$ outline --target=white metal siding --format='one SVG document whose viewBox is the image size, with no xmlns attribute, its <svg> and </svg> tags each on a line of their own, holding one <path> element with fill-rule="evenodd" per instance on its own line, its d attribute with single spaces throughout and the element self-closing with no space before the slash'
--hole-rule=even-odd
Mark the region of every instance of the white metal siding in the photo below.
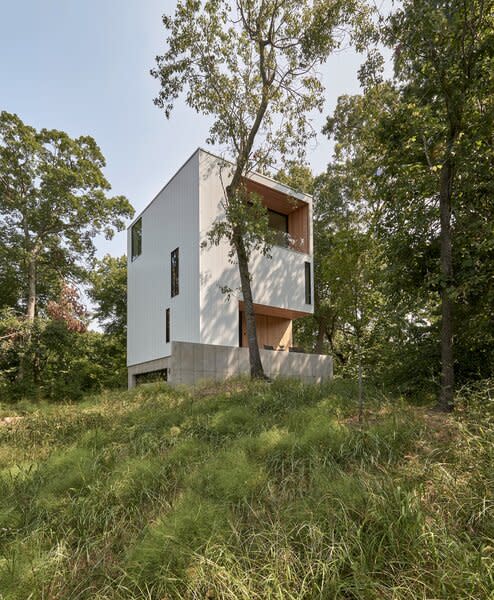
<svg viewBox="0 0 494 600">
<path fill-rule="evenodd" d="M 131 227 L 128 231 L 128 311 L 127 364 L 132 365 L 168 356 L 171 352 L 171 344 L 165 343 L 165 308 L 171 308 L 171 340 L 194 342 L 200 342 L 199 317 L 200 313 L 199 298 L 199 152 L 196 152 L 142 213 L 142 254 L 131 262 Z M 170 293 L 170 253 L 179 247 L 179 294 L 172 299 Z"/>
<path fill-rule="evenodd" d="M 228 257 L 229 245 L 223 240 L 218 247 L 202 248 L 200 256 L 200 339 L 201 343 L 237 346 L 239 341 L 238 322 L 238 300 L 242 298 L 238 290 L 228 301 L 220 286 L 227 286 L 237 291 L 241 285 L 237 265 L 229 262 Z M 313 304 L 305 305 L 305 261 L 310 262 L 312 271 L 312 204 L 310 196 L 302 196 L 309 205 L 310 241 L 310 255 L 279 247 L 272 247 L 272 258 L 267 258 L 258 253 L 253 254 L 250 264 L 254 302 L 298 311 L 313 312 Z M 220 160 L 201 150 L 199 163 L 200 173 L 200 240 L 204 241 L 214 221 L 223 217 L 221 202 L 224 193 L 222 187 L 228 183 L 228 171 L 224 168 L 220 170 Z M 256 180 L 272 187 L 280 186 L 261 176 L 255 176 Z"/>
<path fill-rule="evenodd" d="M 238 311 L 238 293 L 234 293 L 229 302 L 226 296 L 221 290 L 221 286 L 227 286 L 235 290 L 239 285 L 238 266 L 230 262 L 228 258 L 229 245 L 223 239 L 218 246 L 209 247 L 202 247 L 200 253 L 200 317 L 201 343 L 231 346 L 238 346 L 239 342 Z M 199 196 L 200 240 L 204 243 L 207 239 L 207 234 L 215 220 L 222 218 L 223 212 L 221 204 L 224 195 L 218 159 L 201 150 L 199 164 L 199 177 L 200 183 Z M 225 183 L 228 183 L 228 170 L 222 170 L 222 174 L 226 177 Z"/>
</svg>

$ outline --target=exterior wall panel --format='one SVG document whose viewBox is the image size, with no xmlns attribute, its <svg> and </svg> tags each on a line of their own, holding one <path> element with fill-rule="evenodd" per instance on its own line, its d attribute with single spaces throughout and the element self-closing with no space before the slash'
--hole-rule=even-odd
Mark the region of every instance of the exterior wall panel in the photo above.
<svg viewBox="0 0 494 600">
<path fill-rule="evenodd" d="M 228 257 L 229 247 L 226 241 L 222 240 L 218 246 L 206 247 L 201 247 L 200 254 L 200 339 L 201 343 L 235 346 L 239 346 L 238 307 L 238 294 L 236 290 L 239 285 L 238 266 L 230 262 Z M 224 195 L 223 188 L 223 183 L 229 181 L 229 167 L 220 167 L 220 160 L 201 150 L 200 154 L 199 167 L 200 195 L 199 200 L 200 230 L 199 234 L 201 242 L 206 242 L 208 232 L 215 221 L 224 213 L 221 203 Z M 221 286 L 229 286 L 234 292 L 229 301 L 226 296 L 221 290 Z"/>
<path fill-rule="evenodd" d="M 201 149 L 194 154 L 139 216 L 142 220 L 142 253 L 133 262 L 130 258 L 131 227 L 128 232 L 128 366 L 137 365 L 170 356 L 173 341 L 238 347 L 239 342 L 239 303 L 242 299 L 237 265 L 229 261 L 229 245 L 224 241 L 214 247 L 201 247 L 214 221 L 223 218 L 224 187 L 230 179 L 229 165 Z M 312 206 L 311 197 L 297 194 L 297 198 L 308 203 L 309 250 L 307 254 L 281 247 L 273 247 L 269 258 L 256 253 L 250 258 L 254 303 L 308 313 L 313 313 L 313 306 L 305 304 L 305 261 L 312 263 Z M 170 253 L 179 247 L 180 291 L 176 297 L 171 297 Z M 262 176 L 253 175 L 252 180 L 286 194 L 286 187 Z M 165 312 L 169 307 L 171 315 L 170 343 L 166 343 Z M 222 287 L 229 287 L 232 291 L 230 299 L 222 292 Z"/>
<path fill-rule="evenodd" d="M 142 253 L 133 261 L 128 258 L 128 308 L 127 365 L 134 365 L 168 356 L 171 352 L 171 343 L 165 343 L 165 310 L 170 307 L 171 323 L 171 340 L 194 342 L 200 342 L 199 317 L 199 228 L 198 200 L 199 196 L 198 161 L 200 153 L 196 152 L 141 214 L 142 222 Z M 171 286 L 170 257 L 172 250 L 179 247 L 179 278 L 180 290 L 177 296 L 171 297 Z M 128 231 L 128 256 L 130 258 L 131 227 Z"/>
<path fill-rule="evenodd" d="M 211 248 L 202 248 L 200 254 L 200 278 L 201 282 L 200 297 L 201 313 L 200 317 L 201 343 L 231 346 L 238 346 L 239 341 L 238 326 L 238 301 L 243 299 L 240 293 L 240 279 L 237 266 L 228 260 L 229 246 L 224 240 L 219 245 Z M 309 218 L 309 254 L 285 248 L 274 246 L 271 251 L 271 259 L 258 253 L 252 255 L 250 263 L 254 303 L 311 313 L 314 306 L 305 304 L 305 262 L 310 262 L 312 267 L 312 205 L 310 196 L 302 196 L 308 204 Z M 200 240 L 205 241 L 208 232 L 215 221 L 222 218 L 224 214 L 221 204 L 224 193 L 223 188 L 229 180 L 228 166 L 221 166 L 221 160 L 201 150 L 199 163 L 200 169 Z M 255 178 L 265 185 L 273 185 L 280 189 L 285 189 L 281 184 L 277 184 L 256 175 Z M 234 290 L 229 302 L 221 290 L 222 285 Z"/>
</svg>

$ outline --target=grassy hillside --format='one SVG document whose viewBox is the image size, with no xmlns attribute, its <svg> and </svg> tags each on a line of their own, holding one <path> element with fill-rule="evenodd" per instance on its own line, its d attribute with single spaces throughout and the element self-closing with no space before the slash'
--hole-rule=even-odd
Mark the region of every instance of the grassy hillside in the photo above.
<svg viewBox="0 0 494 600">
<path fill-rule="evenodd" d="M 176 392 L 159 385 L 142 386 L 133 392 L 102 396 L 77 406 L 18 407 L 17 413 L 6 407 L 0 415 L 0 598 L 7 599 L 205 599 L 409 599 L 494 598 L 494 420 L 472 409 L 447 417 L 380 398 L 370 402 L 364 426 L 359 426 L 352 386 L 340 381 L 321 388 L 280 381 L 270 384 L 230 383 L 223 386 Z"/>
</svg>

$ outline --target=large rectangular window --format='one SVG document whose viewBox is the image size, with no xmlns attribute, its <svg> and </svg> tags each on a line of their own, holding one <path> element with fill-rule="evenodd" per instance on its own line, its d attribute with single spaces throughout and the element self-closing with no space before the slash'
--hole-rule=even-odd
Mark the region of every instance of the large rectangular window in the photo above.
<svg viewBox="0 0 494 600">
<path fill-rule="evenodd" d="M 311 284 L 311 263 L 309 262 L 305 262 L 305 302 L 306 304 L 310 304 L 312 303 Z"/>
<path fill-rule="evenodd" d="M 179 249 L 177 248 L 171 252 L 171 296 L 173 297 L 179 294 Z"/>
<path fill-rule="evenodd" d="M 165 312 L 165 339 L 166 343 L 170 343 L 170 310 L 168 307 Z"/>
<path fill-rule="evenodd" d="M 142 252 L 142 218 L 139 218 L 132 227 L 131 232 L 131 261 L 135 260 Z"/>
<path fill-rule="evenodd" d="M 284 247 L 288 246 L 289 239 L 288 234 L 288 215 L 269 209 L 268 210 L 268 225 L 271 230 L 275 232 L 276 237 L 275 242 L 276 244 Z"/>
</svg>

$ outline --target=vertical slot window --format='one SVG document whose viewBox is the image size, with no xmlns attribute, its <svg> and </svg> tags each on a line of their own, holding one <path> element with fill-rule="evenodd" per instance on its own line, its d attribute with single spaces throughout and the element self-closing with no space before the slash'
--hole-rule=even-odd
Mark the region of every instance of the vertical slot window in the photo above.
<svg viewBox="0 0 494 600">
<path fill-rule="evenodd" d="M 311 266 L 310 262 L 305 262 L 305 303 L 310 305 L 312 303 L 311 282 Z"/>
<path fill-rule="evenodd" d="M 131 232 L 131 260 L 134 261 L 137 257 L 141 255 L 142 251 L 142 218 L 139 218 L 132 227 Z"/>
<path fill-rule="evenodd" d="M 170 310 L 168 307 L 165 312 L 165 339 L 166 343 L 170 343 Z"/>
<path fill-rule="evenodd" d="M 179 249 L 177 248 L 171 252 L 171 298 L 179 294 Z"/>
</svg>

